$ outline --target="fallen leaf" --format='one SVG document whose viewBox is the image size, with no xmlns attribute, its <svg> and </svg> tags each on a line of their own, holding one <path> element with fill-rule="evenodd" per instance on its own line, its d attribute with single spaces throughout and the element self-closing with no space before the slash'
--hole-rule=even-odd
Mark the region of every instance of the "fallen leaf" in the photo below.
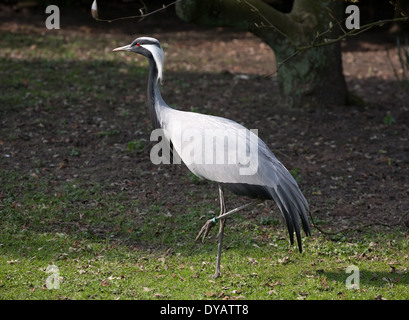
<svg viewBox="0 0 409 320">
<path fill-rule="evenodd" d="M 278 258 L 278 263 L 284 264 L 288 262 L 289 261 L 289 257 L 287 256 L 283 257 L 285 258 L 279 259 Z"/>
<path fill-rule="evenodd" d="M 9 264 L 21 263 L 17 260 L 11 260 L 6 262 L 8 263 Z"/>
<path fill-rule="evenodd" d="M 101 286 L 102 286 L 106 287 L 110 285 L 108 281 L 107 280 L 103 280 L 101 284 Z"/>
<path fill-rule="evenodd" d="M 67 163 L 65 162 L 61 162 L 56 165 L 61 169 L 63 169 L 67 167 Z"/>
<path fill-rule="evenodd" d="M 269 284 L 270 287 L 279 286 L 277 285 L 284 286 L 284 284 L 282 283 L 283 282 L 277 281 L 272 284 Z"/>
<path fill-rule="evenodd" d="M 208 297 L 212 297 L 216 294 L 212 291 L 209 292 L 204 294 Z"/>
<path fill-rule="evenodd" d="M 323 278 L 321 281 L 322 285 L 324 289 L 324 290 L 328 290 L 329 286 L 328 286 L 326 278 Z"/>
</svg>

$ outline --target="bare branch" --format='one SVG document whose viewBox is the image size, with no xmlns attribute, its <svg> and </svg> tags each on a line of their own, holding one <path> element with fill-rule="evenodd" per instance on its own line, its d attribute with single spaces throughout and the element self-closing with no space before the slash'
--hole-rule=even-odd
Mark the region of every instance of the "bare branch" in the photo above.
<svg viewBox="0 0 409 320">
<path fill-rule="evenodd" d="M 400 12 L 400 14 L 409 18 L 409 12 L 400 7 L 400 0 L 396 1 L 390 0 L 389 2 L 393 7 L 394 5 L 395 10 Z"/>
<path fill-rule="evenodd" d="M 255 24 L 256 27 L 271 27 L 281 35 L 287 39 L 295 46 L 295 43 L 293 43 L 290 37 L 276 26 L 277 25 L 272 24 L 260 11 L 259 9 L 252 4 L 250 3 L 246 0 L 244 0 L 244 3 L 248 5 L 251 9 L 253 12 L 257 12 L 262 19 L 269 25 L 267 26 L 265 26 L 263 22 L 261 25 Z"/>
<path fill-rule="evenodd" d="M 353 29 L 334 39 L 329 39 L 331 40 L 326 39 L 325 38 L 323 42 L 317 44 L 315 43 L 314 42 L 308 45 L 302 46 L 298 46 L 297 49 L 301 51 L 316 47 L 324 46 L 333 44 L 351 36 L 355 36 L 368 30 L 376 26 L 382 26 L 387 23 L 403 21 L 408 21 L 409 17 L 400 17 L 402 18 L 385 19 L 363 25 L 360 29 Z M 321 34 L 320 33 L 320 37 L 327 32 L 327 31 Z"/>
<path fill-rule="evenodd" d="M 143 8 L 140 9 L 140 15 L 136 15 L 124 17 L 121 17 L 113 19 L 100 19 L 98 16 L 98 11 L 96 3 L 96 0 L 94 0 L 93 5 L 92 3 L 91 13 L 94 19 L 98 21 L 107 22 L 109 23 L 120 20 L 133 19 L 139 19 L 143 20 L 145 18 L 149 16 L 165 9 L 183 0 L 177 0 L 170 3 L 171 4 L 164 5 L 160 8 L 151 12 L 143 13 L 143 9 L 147 11 L 147 7 L 145 3 L 141 0 L 139 1 L 143 3 Z"/>
<path fill-rule="evenodd" d="M 345 32 L 338 37 L 334 39 L 324 39 L 322 42 L 316 43 L 317 40 L 321 38 L 326 34 L 330 32 L 335 27 L 334 23 L 329 29 L 321 33 L 318 33 L 311 43 L 303 46 L 295 46 L 296 49 L 295 52 L 290 55 L 281 62 L 277 63 L 277 67 L 275 71 L 267 76 L 270 77 L 274 76 L 279 70 L 282 66 L 284 64 L 299 53 L 303 51 L 317 47 L 325 46 L 333 44 L 338 42 L 348 37 L 355 36 L 367 31 L 372 28 L 378 26 L 382 26 L 387 23 L 403 21 L 409 21 L 409 17 L 401 17 L 397 18 L 381 20 L 364 25 L 359 29 L 353 29 L 348 32 L 343 31 Z M 341 22 L 337 20 L 337 24 L 341 24 Z"/>
</svg>

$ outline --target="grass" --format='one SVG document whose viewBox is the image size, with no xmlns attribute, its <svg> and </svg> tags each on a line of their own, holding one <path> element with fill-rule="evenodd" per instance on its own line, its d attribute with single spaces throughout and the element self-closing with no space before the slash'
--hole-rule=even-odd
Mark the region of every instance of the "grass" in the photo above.
<svg viewBox="0 0 409 320">
<path fill-rule="evenodd" d="M 81 178 L 82 167 L 78 166 L 76 175 L 68 179 L 61 178 L 56 171 L 47 171 L 51 160 L 38 159 L 31 163 L 27 155 L 20 166 L 0 167 L 0 285 L 1 299 L 232 299 L 322 299 L 409 299 L 408 253 L 409 241 L 404 232 L 399 230 L 373 229 L 364 234 L 354 234 L 334 239 L 325 238 L 315 230 L 313 236 L 303 240 L 304 251 L 301 255 L 294 246 L 290 246 L 282 223 L 268 211 L 255 217 L 245 213 L 228 220 L 222 259 L 222 278 L 212 279 L 216 256 L 216 229 L 212 231 L 204 245 L 193 241 L 204 222 L 218 211 L 217 205 L 195 202 L 195 192 L 190 193 L 186 204 L 168 209 L 160 198 L 150 197 L 149 206 L 129 197 L 125 191 L 113 191 L 110 182 Z M 86 108 L 98 108 L 100 104 L 108 109 L 118 102 L 117 97 L 105 94 L 106 90 L 114 88 L 125 97 L 133 90 L 118 73 L 132 78 L 136 74 L 146 75 L 146 65 L 134 67 L 130 72 L 126 64 L 127 55 L 114 56 L 105 48 L 113 48 L 120 44 L 111 39 L 76 35 L 69 37 L 61 35 L 43 37 L 33 37 L 23 34 L 2 33 L 0 51 L 1 85 L 5 90 L 0 97 L 0 115 L 4 117 L 27 110 L 41 109 L 35 119 L 25 119 L 38 135 L 45 134 L 46 130 L 54 130 L 57 138 L 69 140 L 68 134 L 76 125 L 71 119 L 61 118 L 56 129 L 46 127 L 48 114 L 70 109 L 86 118 Z M 96 146 L 104 145 L 108 139 L 120 139 L 124 131 L 100 124 L 102 120 L 96 120 Z M 360 273 L 360 289 L 346 288 L 347 268 L 351 265 L 358 266 Z M 87 152 L 83 146 L 66 145 L 58 152 L 69 157 L 82 158 Z M 17 123 L 11 131 L 1 131 L 0 145 L 20 139 L 19 127 L 23 124 Z M 123 137 L 125 154 L 141 149 L 140 141 Z M 118 116 L 133 117 L 133 112 L 120 105 Z M 1 153 L 0 164 L 8 162 L 13 154 L 7 150 Z M 58 268 L 58 274 L 47 273 L 47 268 L 53 264 Z M 194 184 L 201 183 L 188 175 L 185 180 Z M 59 283 L 59 289 L 50 289 L 50 283 Z M 294 174 L 301 178 L 297 169 Z"/>
<path fill-rule="evenodd" d="M 0 286 L 3 299 L 367 299 L 408 299 L 407 287 L 409 279 L 406 271 L 409 242 L 400 232 L 385 233 L 379 232 L 356 237 L 330 240 L 316 234 L 312 237 L 304 240 L 304 253 L 299 254 L 295 247 L 290 246 L 283 228 L 273 221 L 261 223 L 240 217 L 231 220 L 226 233 L 225 248 L 222 259 L 222 277 L 216 280 L 211 277 L 214 271 L 216 247 L 214 234 L 205 244 L 194 243 L 193 238 L 203 222 L 199 218 L 208 209 L 188 210 L 183 215 L 163 214 L 160 204 L 152 205 L 150 214 L 135 217 L 137 203 L 124 207 L 125 200 L 122 195 L 103 196 L 103 186 L 82 184 L 79 180 L 67 183 L 51 191 L 50 180 L 31 177 L 22 177 L 16 172 L 2 171 L 0 181 L 3 187 L 1 203 L 2 226 L 0 234 Z M 345 271 L 349 265 L 358 266 L 360 273 L 360 286 L 358 290 L 346 288 L 345 282 L 349 275 Z M 48 290 L 47 279 L 52 275 L 45 272 L 50 265 L 58 266 L 59 289 Z"/>
</svg>

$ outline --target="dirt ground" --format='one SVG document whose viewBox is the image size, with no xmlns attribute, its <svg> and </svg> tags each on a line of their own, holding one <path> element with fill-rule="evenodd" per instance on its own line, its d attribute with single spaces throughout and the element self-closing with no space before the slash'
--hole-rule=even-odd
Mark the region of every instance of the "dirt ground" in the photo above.
<svg viewBox="0 0 409 320">
<path fill-rule="evenodd" d="M 324 222 L 323 227 L 336 229 L 373 222 L 396 223 L 409 208 L 409 90 L 398 81 L 392 65 L 400 72 L 395 42 L 395 36 L 387 33 L 368 32 L 343 42 L 343 61 L 345 77 L 350 91 L 363 99 L 365 106 L 325 106 L 314 109 L 288 110 L 279 104 L 279 90 L 274 77 L 268 77 L 274 70 L 274 55 L 270 48 L 250 34 L 224 29 L 207 29 L 180 22 L 175 19 L 164 19 L 165 13 L 158 14 L 159 21 L 147 19 L 136 26 L 126 22 L 108 24 L 91 20 L 84 10 L 63 20 L 60 34 L 104 35 L 129 42 L 138 34 L 152 35 L 165 42 L 166 57 L 164 98 L 171 106 L 174 102 L 180 109 L 189 110 L 194 106 L 197 110 L 233 119 L 259 131 L 260 136 L 287 168 L 297 170 L 300 186 L 309 202 L 312 215 Z M 217 187 L 211 182 L 192 183 L 185 166 L 154 166 L 149 159 L 149 147 L 138 153 L 126 153 L 123 149 L 127 142 L 137 138 L 149 139 L 150 125 L 147 110 L 135 112 L 137 119 L 116 116 L 115 106 L 100 106 L 96 110 L 90 101 L 82 114 L 65 109 L 58 113 L 33 108 L 7 113 L 1 121 L 2 126 L 0 139 L 1 169 L 13 169 L 32 175 L 53 176 L 56 184 L 71 179 L 79 179 L 93 183 L 106 183 L 105 192 L 126 192 L 132 200 L 139 199 L 141 206 L 147 206 L 154 199 L 170 210 L 185 204 L 217 203 Z M 9 14 L 3 12 L 0 30 L 15 33 L 30 33 L 35 37 L 44 32 L 44 22 L 40 14 L 28 14 L 24 12 Z M 87 133 L 95 131 L 98 117 L 102 117 L 121 132 L 104 140 Z M 58 120 L 63 116 L 72 124 L 71 131 L 56 140 L 55 133 Z M 136 102 L 145 107 L 145 87 L 133 96 L 119 99 L 129 105 Z M 19 129 L 16 140 L 6 140 L 6 132 Z M 229 205 L 242 204 L 243 200 L 231 195 Z M 80 148 L 82 153 L 78 157 L 70 151 L 74 148 Z M 36 171 L 33 162 L 43 162 L 42 168 Z M 184 89 L 176 84 L 178 77 L 183 78 Z M 38 116 L 42 119 L 40 128 L 32 119 Z M 143 124 L 135 130 L 135 122 Z"/>
</svg>

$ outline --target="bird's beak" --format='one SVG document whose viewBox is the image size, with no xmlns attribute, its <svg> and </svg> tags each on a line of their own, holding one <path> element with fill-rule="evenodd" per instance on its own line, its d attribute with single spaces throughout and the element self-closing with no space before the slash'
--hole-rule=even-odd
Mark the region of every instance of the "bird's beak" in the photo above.
<svg viewBox="0 0 409 320">
<path fill-rule="evenodd" d="M 129 44 L 130 45 L 121 46 L 123 47 L 118 47 L 112 50 L 112 51 L 116 52 L 117 51 L 130 51 L 131 45 Z"/>
</svg>

